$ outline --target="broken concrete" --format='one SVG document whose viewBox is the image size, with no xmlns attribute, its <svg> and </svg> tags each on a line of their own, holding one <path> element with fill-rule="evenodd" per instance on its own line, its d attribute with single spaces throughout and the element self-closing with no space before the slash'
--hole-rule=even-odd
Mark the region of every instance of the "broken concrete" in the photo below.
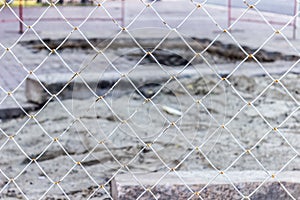
<svg viewBox="0 0 300 200">
<path fill-rule="evenodd" d="M 199 195 L 204 199 L 212 199 L 216 200 L 221 199 L 253 199 L 257 200 L 274 199 L 291 199 L 290 194 L 294 197 L 300 197 L 300 172 L 293 171 L 281 172 L 279 179 L 282 185 L 275 179 L 269 176 L 263 171 L 238 171 L 226 172 L 227 175 L 219 174 L 215 171 L 210 171 L 198 172 L 177 172 L 181 179 L 177 176 L 175 172 L 171 172 L 167 175 L 154 187 L 152 187 L 160 178 L 164 176 L 164 173 L 139 174 L 135 174 L 136 177 L 146 189 L 151 188 L 151 192 L 159 199 L 167 199 L 171 200 L 186 199 L 199 199 Z M 114 199 L 124 200 L 140 198 L 138 199 L 155 199 L 149 191 L 144 193 L 144 189 L 135 179 L 131 174 L 121 174 L 116 176 L 112 183 L 112 194 Z M 260 187 L 259 187 L 266 178 L 269 179 Z M 283 189 L 282 184 L 289 192 L 290 195 Z M 229 182 L 229 178 L 236 188 Z M 190 188 L 189 190 L 185 183 L 186 183 Z M 215 175 L 218 177 L 214 179 Z M 236 191 L 237 188 L 240 192 Z M 214 180 L 210 182 L 213 178 Z"/>
</svg>

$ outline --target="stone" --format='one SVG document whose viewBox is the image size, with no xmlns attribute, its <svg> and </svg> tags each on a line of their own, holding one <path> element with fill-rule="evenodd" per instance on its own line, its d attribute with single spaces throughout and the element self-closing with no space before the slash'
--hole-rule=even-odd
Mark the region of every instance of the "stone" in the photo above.
<svg viewBox="0 0 300 200">
<path fill-rule="evenodd" d="M 216 200 L 227 199 L 242 199 L 243 197 L 240 193 L 241 193 L 246 197 L 254 191 L 256 191 L 248 198 L 254 200 L 291 199 L 288 193 L 282 188 L 281 183 L 285 187 L 294 198 L 298 199 L 300 196 L 300 171 L 291 171 L 281 172 L 279 180 L 280 180 L 281 184 L 274 178 L 267 176 L 266 172 L 262 171 L 236 171 L 226 172 L 226 176 L 220 173 L 213 181 L 209 181 L 219 174 L 215 171 L 201 171 L 193 172 L 171 172 L 162 179 L 155 187 L 151 188 L 159 179 L 164 176 L 164 173 L 135 174 L 135 178 L 130 174 L 120 174 L 116 176 L 111 183 L 113 199 L 123 200 L 134 199 L 154 199 L 151 193 L 148 191 L 141 195 L 145 190 L 136 180 L 137 179 L 146 188 L 150 188 L 152 193 L 159 199 L 167 199 L 171 200 L 184 199 L 199 199 L 199 195 L 204 199 L 212 199 Z M 236 190 L 232 185 L 227 178 L 228 176 L 236 188 Z M 193 190 L 191 191 L 186 187 L 185 183 Z M 269 178 L 264 184 L 260 184 L 267 178 Z M 200 193 L 196 193 L 204 187 L 205 187 Z M 182 178 L 180 180 L 176 174 L 176 173 Z M 209 183 L 209 184 L 206 188 L 205 186 Z M 237 188 L 240 192 L 236 191 Z"/>
</svg>

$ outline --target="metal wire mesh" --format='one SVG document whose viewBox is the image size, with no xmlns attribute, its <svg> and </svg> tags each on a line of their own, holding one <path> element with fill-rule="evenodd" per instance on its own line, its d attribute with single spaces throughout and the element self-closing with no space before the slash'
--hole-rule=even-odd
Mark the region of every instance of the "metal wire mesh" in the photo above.
<svg viewBox="0 0 300 200">
<path fill-rule="evenodd" d="M 56 187 L 63 193 L 66 199 L 71 199 L 62 186 L 73 171 L 78 168 L 83 171 L 95 187 L 86 199 L 91 199 L 98 192 L 102 190 L 109 198 L 113 198 L 107 188 L 111 180 L 122 171 L 128 171 L 144 190 L 139 196 L 138 200 L 146 193 L 150 193 L 154 199 L 159 199 L 152 191 L 169 172 L 174 172 L 191 193 L 189 200 L 196 197 L 202 199 L 201 193 L 219 176 L 225 176 L 228 181 L 243 199 L 249 199 L 270 179 L 275 179 L 283 189 L 292 199 L 296 199 L 281 182 L 277 177 L 291 162 L 299 156 L 299 152 L 286 137 L 284 132 L 281 128 L 300 108 L 298 101 L 283 83 L 284 79 L 300 60 L 293 65 L 282 75 L 278 78 L 274 78 L 260 61 L 256 58 L 256 54 L 276 35 L 280 35 L 299 56 L 299 52 L 282 31 L 298 16 L 299 12 L 280 29 L 275 29 L 257 7 L 260 0 L 251 5 L 244 1 L 247 7 L 239 17 L 228 27 L 222 27 L 206 9 L 206 1 L 199 3 L 192 0 L 185 3 L 194 5 L 194 8 L 177 27 L 171 27 L 154 6 L 156 1 L 149 3 L 142 0 L 136 3 L 143 4 L 143 9 L 124 27 L 114 18 L 106 8 L 106 1 L 99 2 L 83 21 L 78 26 L 74 26 L 64 15 L 57 6 L 58 1 L 49 3 L 45 10 L 33 24 L 27 24 L 19 18 L 9 3 L 3 2 L 0 12 L 6 8 L 10 10 L 26 29 L 11 46 L 5 46 L 0 43 L 3 52 L 0 57 L 0 61 L 5 55 L 10 54 L 27 74 L 14 90 L 8 91 L 0 86 L 1 91 L 6 94 L 0 104 L 10 97 L 20 108 L 27 117 L 17 131 L 12 133 L 8 130 L 0 129 L 1 134 L 5 137 L 0 149 L 4 149 L 7 143 L 12 142 L 28 160 L 26 166 L 18 171 L 17 175 L 11 176 L 1 168 L 0 172 L 7 182 L 0 191 L 1 194 L 12 183 L 21 193 L 22 198 L 31 199 L 18 182 L 22 175 L 34 163 L 50 184 L 43 194 L 39 199 L 46 197 L 50 190 Z M 75 31 L 79 33 L 94 51 L 96 55 L 91 61 L 99 55 L 103 56 L 117 75 L 118 79 L 112 87 L 100 96 L 89 86 L 82 74 L 89 66 L 89 64 L 76 72 L 60 54 L 59 50 Z M 100 104 L 116 118 L 116 128 L 112 130 L 101 140 L 91 131 L 86 127 L 88 126 L 81 117 L 78 117 L 64 105 L 59 96 L 74 80 L 81 80 L 93 95 L 94 99 L 91 105 L 85 105 L 85 109 L 90 109 Z M 127 80 L 135 91 L 142 99 L 142 107 L 148 106 L 156 111 L 165 124 L 164 128 L 149 141 L 141 137 L 132 123 L 140 108 L 136 108 L 126 119 L 120 116 L 110 102 L 109 96 L 123 80 Z M 274 32 L 253 52 L 249 54 L 230 31 L 249 10 L 254 10 Z M 195 50 L 178 30 L 189 18 L 192 14 L 202 9 L 206 16 L 220 31 L 205 49 L 199 52 Z M 244 54 L 244 59 L 226 76 L 220 75 L 205 57 L 207 50 L 223 35 L 227 35 Z M 253 60 L 271 81 L 254 99 L 248 100 L 236 89 L 230 78 L 249 59 Z M 293 151 L 293 155 L 280 170 L 274 172 L 267 169 L 253 152 L 262 141 L 275 132 L 284 140 Z M 272 86 L 280 86 L 296 105 L 288 116 L 276 126 L 267 119 L 256 104 L 260 97 L 268 91 Z M 174 74 L 167 70 L 157 59 L 154 53 L 170 34 L 176 34 L 194 55 L 182 69 L 179 73 Z M 215 85 L 201 98 L 196 98 L 178 77 L 187 69 L 190 63 L 197 58 L 203 59 L 208 66 L 214 73 L 218 79 Z M 249 194 L 244 194 L 231 180 L 227 172 L 246 154 L 251 155 L 260 168 L 267 175 L 257 188 Z M 147 9 L 151 9 L 169 31 L 166 35 L 153 49 L 145 49 L 135 37 L 130 30 L 135 21 L 139 19 Z M 252 107 L 267 126 L 267 131 L 257 141 L 253 146 L 247 148 L 230 128 L 230 124 L 248 107 Z M 89 18 L 99 7 L 108 15 L 119 30 L 107 46 L 101 49 L 94 45 L 86 35 L 81 31 L 81 27 L 86 23 Z M 131 73 L 137 69 L 139 64 L 146 56 L 151 57 L 163 73 L 167 74 L 168 79 L 151 97 L 147 97 L 131 79 Z M 176 170 L 196 152 L 202 155 L 215 171 L 215 175 L 202 189 L 194 191 Z M 224 122 L 217 119 L 204 102 L 212 92 L 222 84 L 228 85 L 240 100 L 242 106 L 231 118 Z M 227 168 L 219 169 L 204 151 L 204 147 L 210 138 L 221 130 L 225 131 L 231 138 L 234 143 L 239 146 L 240 151 Z M 72 30 L 55 49 L 51 49 L 35 29 L 35 27 L 51 7 L 56 10 Z M 217 127 L 206 140 L 198 143 L 187 137 L 180 126 L 180 122 L 194 106 L 201 107 Z M 143 53 L 141 59 L 127 72 L 121 71 L 114 63 L 106 52 L 118 37 L 125 32 Z M 170 82 L 175 82 L 190 99 L 191 105 L 184 110 L 178 119 L 170 120 L 162 111 L 156 101 L 156 97 L 165 89 Z M 36 72 L 51 55 L 56 55 L 72 75 L 58 93 L 53 94 L 43 84 Z M 14 52 L 14 48 L 30 29 L 48 51 L 48 55 L 37 67 L 32 70 L 22 63 Z M 15 97 L 15 93 L 24 83 L 28 77 L 34 77 L 48 94 L 50 98 L 38 111 L 32 114 L 26 111 Z M 130 167 L 134 162 L 145 150 L 153 152 L 166 171 L 151 187 L 146 188 L 138 178 Z M 169 129 L 176 130 L 190 149 L 188 153 L 181 158 L 175 166 L 166 163 L 157 149 L 153 147 Z M 106 181 L 99 183 L 83 164 L 86 160 L 97 148 L 103 148 L 116 163 L 118 167 Z M 60 142 L 75 123 L 80 125 L 88 134 L 95 144 L 86 155 L 78 159 Z M 40 123 L 39 114 L 43 112 L 51 101 L 56 101 L 62 109 L 72 120 L 67 124 L 64 132 L 54 136 Z M 120 126 L 126 129 L 142 147 L 124 164 L 118 157 L 111 149 L 110 140 Z M 50 177 L 39 161 L 43 156 L 53 145 L 57 145 L 72 163 L 61 177 Z M 31 123 L 37 124 L 45 136 L 40 140 L 49 140 L 49 144 L 43 147 L 40 154 L 31 157 L 17 139 L 23 128 Z M 69 179 L 66 184 L 72 184 Z"/>
</svg>

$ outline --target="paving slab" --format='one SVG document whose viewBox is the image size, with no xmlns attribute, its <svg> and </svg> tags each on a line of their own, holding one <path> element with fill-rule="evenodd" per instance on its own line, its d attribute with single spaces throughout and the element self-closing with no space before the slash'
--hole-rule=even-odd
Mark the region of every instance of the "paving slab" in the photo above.
<svg viewBox="0 0 300 200">
<path fill-rule="evenodd" d="M 202 171 L 193 172 L 191 171 L 187 172 L 171 172 L 162 179 L 155 187 L 151 188 L 164 174 L 159 172 L 155 173 L 134 174 L 135 178 L 130 174 L 121 174 L 116 176 L 112 182 L 112 194 L 114 199 L 123 200 L 140 198 L 141 199 L 154 199 L 154 198 L 149 191 L 141 195 L 145 191 L 143 188 L 136 180 L 137 179 L 146 188 L 150 188 L 152 193 L 159 199 L 167 199 L 171 200 L 184 199 L 199 199 L 199 195 L 204 199 L 212 199 L 216 200 L 227 199 L 242 199 L 243 197 L 230 183 L 228 177 L 239 191 L 247 198 L 263 181 L 267 174 L 263 171 L 236 171 L 226 172 L 226 174 L 221 174 L 212 181 L 211 181 L 218 173 L 215 171 Z M 269 177 L 269 179 L 249 198 L 262 200 L 269 199 L 289 199 L 291 198 L 287 192 L 285 192 L 276 179 Z M 287 171 L 280 173 L 280 180 L 282 185 L 295 197 L 300 197 L 300 171 Z M 193 191 L 191 191 L 185 186 L 186 182 Z M 209 185 L 199 193 L 196 192 L 199 191 L 209 183 Z M 181 179 L 178 178 L 179 175 Z"/>
</svg>

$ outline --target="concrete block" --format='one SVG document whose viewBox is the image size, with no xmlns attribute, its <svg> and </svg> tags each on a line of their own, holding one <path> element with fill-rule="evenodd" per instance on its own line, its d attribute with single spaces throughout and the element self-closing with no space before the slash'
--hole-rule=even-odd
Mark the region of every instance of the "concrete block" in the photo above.
<svg viewBox="0 0 300 200">
<path fill-rule="evenodd" d="M 117 82 L 120 77 L 116 72 L 114 73 L 107 72 L 102 75 L 98 73 L 91 73 L 82 75 L 84 79 L 91 89 L 98 95 L 102 95 L 108 90 Z M 27 78 L 25 91 L 27 100 L 34 103 L 38 104 L 42 104 L 48 100 L 50 96 L 44 89 L 35 77 Z M 83 81 L 78 77 L 67 86 L 59 96 L 60 99 L 86 99 L 91 97 L 92 93 L 85 85 Z M 73 74 L 45 74 L 37 76 L 43 85 L 47 88 L 50 93 L 55 94 L 59 92 L 71 78 L 72 78 Z M 152 83 L 164 83 L 171 77 L 167 74 L 157 73 L 150 68 L 148 71 L 144 71 L 130 74 L 130 79 L 137 87 L 143 84 Z M 115 89 L 123 91 L 130 88 L 132 89 L 131 83 L 129 82 L 127 78 L 123 77 Z M 191 72 L 187 71 L 180 75 L 182 76 L 192 76 Z"/>
<path fill-rule="evenodd" d="M 177 200 L 180 199 L 189 199 L 194 193 L 190 191 L 174 172 L 171 172 L 160 181 L 158 185 L 151 189 L 151 192 L 159 199 Z M 113 198 L 119 200 L 127 200 L 136 199 L 145 191 L 141 185 L 135 180 L 131 174 L 120 174 L 115 177 L 111 184 Z M 242 199 L 243 197 L 229 182 L 225 175 L 220 175 L 208 185 L 199 195 L 204 199 L 222 200 L 227 199 Z M 234 172 L 227 172 L 226 174 L 242 194 L 246 196 L 251 194 L 264 180 L 267 176 L 265 172 L 261 171 L 238 171 Z M 291 199 L 287 192 L 282 188 L 275 178 L 270 178 L 248 199 L 257 200 Z M 194 191 L 200 191 L 217 174 L 215 171 L 203 171 L 201 172 L 177 172 L 187 185 Z M 300 198 L 300 172 L 296 171 L 280 172 L 280 181 L 284 186 L 293 196 L 296 200 Z M 163 175 L 163 173 L 149 173 L 147 174 L 135 174 L 136 178 L 142 183 L 145 188 L 149 188 L 157 182 Z M 150 192 L 147 192 L 139 198 L 142 200 L 147 199 L 154 199 Z M 195 195 L 190 199 L 199 199 L 199 196 Z"/>
<path fill-rule="evenodd" d="M 22 109 L 18 106 L 16 105 L 6 104 L 2 104 L 0 107 L 0 119 L 5 120 L 9 119 L 14 118 L 20 117 L 25 115 L 25 114 Z M 26 103 L 21 105 L 23 109 L 27 112 L 33 111 L 39 108 L 36 104 L 34 104 Z"/>
</svg>

